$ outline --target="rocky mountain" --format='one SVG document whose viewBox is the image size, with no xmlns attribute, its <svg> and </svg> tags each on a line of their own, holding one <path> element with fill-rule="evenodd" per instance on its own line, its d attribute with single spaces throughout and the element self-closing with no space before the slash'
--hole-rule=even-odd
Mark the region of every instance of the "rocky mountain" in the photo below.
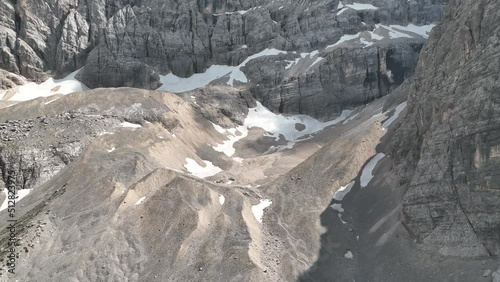
<svg viewBox="0 0 500 282">
<path fill-rule="evenodd" d="M 500 249 L 499 184 L 499 121 L 499 73 L 500 53 L 499 44 L 500 28 L 493 23 L 500 21 L 500 15 L 496 12 L 500 7 L 500 3 L 496 1 L 454 1 L 447 14 L 445 23 L 436 27 L 429 42 L 423 50 L 414 78 L 407 82 L 408 100 L 408 113 L 395 137 L 397 144 L 394 153 L 400 164 L 400 180 L 406 191 L 403 203 L 403 223 L 426 249 L 436 250 L 443 255 L 471 257 L 478 256 L 498 256 Z"/>
<path fill-rule="evenodd" d="M 159 1 L 155 0 L 59 1 L 0 1 L 0 180 L 0 281 L 474 281 L 500 281 L 499 239 L 500 87 L 500 2 L 492 0 L 411 0 L 329 1 L 321 0 Z M 14 212 L 8 197 L 11 188 L 18 189 Z"/>
<path fill-rule="evenodd" d="M 323 118 L 340 113 L 343 109 L 363 104 L 388 93 L 412 74 L 426 33 L 418 32 L 418 26 L 433 24 L 440 20 L 446 1 L 425 1 L 387 0 L 360 4 L 349 1 L 162 1 L 50 1 L 42 3 L 1 1 L 3 18 L 0 22 L 0 45 L 2 49 L 0 68 L 39 81 L 46 79 L 48 75 L 62 76 L 83 67 L 77 77 L 90 88 L 123 86 L 156 89 L 162 85 L 162 76 L 170 73 L 178 77 L 188 77 L 195 73 L 203 73 L 215 66 L 236 66 L 268 47 L 288 51 L 286 57 L 255 60 L 244 69 L 255 97 L 274 112 L 301 113 Z M 342 36 L 359 34 L 360 46 L 338 49 L 325 47 L 357 37 Z M 291 61 L 300 61 L 300 65 L 290 68 Z M 417 29 L 405 29 L 409 24 L 417 25 Z M 277 65 L 276 60 L 284 61 Z"/>
</svg>

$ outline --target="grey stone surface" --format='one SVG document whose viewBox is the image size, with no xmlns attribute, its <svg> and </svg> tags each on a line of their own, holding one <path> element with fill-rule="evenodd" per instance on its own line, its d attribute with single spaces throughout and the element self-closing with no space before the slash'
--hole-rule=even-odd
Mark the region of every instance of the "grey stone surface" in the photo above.
<svg viewBox="0 0 500 282">
<path fill-rule="evenodd" d="M 7 90 L 26 83 L 25 79 L 22 77 L 13 73 L 8 72 L 4 70 L 0 69 L 0 90 Z"/>
<path fill-rule="evenodd" d="M 492 273 L 492 282 L 500 282 L 500 272 L 498 271 L 496 271 Z"/>
<path fill-rule="evenodd" d="M 339 40 L 343 34 L 353 34 L 370 28 L 375 24 L 429 24 L 441 19 L 442 11 L 448 0 L 433 1 L 417 0 L 366 1 L 376 6 L 377 10 L 356 11 L 351 9 L 337 15 L 339 1 L 249 1 L 162 1 L 158 0 L 136 1 L 114 0 L 103 2 L 73 0 L 37 2 L 24 0 L 13 3 L 7 0 L 1 0 L 2 16 L 0 23 L 0 68 L 36 80 L 43 80 L 51 73 L 61 76 L 84 66 L 78 78 L 90 88 L 128 86 L 150 89 L 156 89 L 160 84 L 158 75 L 171 72 L 183 78 L 204 71 L 211 65 L 238 65 L 250 55 L 271 47 L 283 50 L 300 52 L 320 49 Z M 315 74 L 309 78 L 307 73 L 300 73 L 301 81 L 294 77 L 279 85 L 259 86 L 253 91 L 274 110 L 279 111 L 279 95 L 288 95 L 294 101 L 283 107 L 284 111 L 299 112 L 322 116 L 324 104 L 333 103 L 331 111 L 336 112 L 351 101 L 370 100 L 376 93 L 359 81 L 347 87 L 328 75 Z M 379 52 L 369 50 L 365 52 L 353 51 L 348 56 L 361 56 L 353 60 L 369 62 L 369 68 L 375 66 L 376 56 Z M 353 62 L 330 59 L 328 69 L 324 67 L 320 72 L 334 72 Z M 345 90 L 344 96 L 352 95 L 348 102 L 326 95 L 339 86 Z M 308 98 L 298 98 L 304 84 L 315 93 L 304 93 Z M 401 55 L 408 55 L 407 66 L 415 59 L 414 50 Z M 250 76 L 259 77 L 250 67 L 246 72 Z M 408 50 L 413 43 L 405 46 L 400 45 L 399 50 Z M 336 86 L 322 84 L 331 79 Z M 306 99 L 298 106 L 296 99 Z M 347 4 L 353 1 L 342 1 Z"/>
<path fill-rule="evenodd" d="M 500 88 L 498 67 L 500 63 L 500 29 L 497 24 L 500 20 L 500 16 L 497 12 L 500 8 L 500 1 L 462 1 L 456 0 L 451 3 L 444 22 L 436 27 L 422 52 L 414 77 L 405 83 L 408 94 L 408 114 L 396 133 L 394 154 L 399 164 L 400 182 L 406 190 L 403 202 L 403 223 L 421 246 L 444 255 L 465 257 L 484 256 L 497 256 L 500 252 L 500 192 L 500 152 L 500 104 L 499 97 Z"/>
<path fill-rule="evenodd" d="M 272 111 L 284 113 L 305 114 L 320 118 L 328 118 L 338 114 L 343 110 L 366 104 L 389 93 L 406 79 L 412 75 L 417 62 L 420 50 L 424 44 L 424 39 L 401 39 L 392 41 L 377 43 L 369 47 L 353 46 L 326 49 L 319 54 L 324 60 L 305 70 L 286 69 L 281 65 L 270 59 L 256 59 L 249 63 L 245 69 L 254 85 L 251 89 L 253 95 Z"/>
<path fill-rule="evenodd" d="M 143 93 L 129 89 L 120 89 L 115 91 L 105 90 L 97 90 L 85 93 L 94 103 L 83 103 L 78 99 L 72 100 L 64 105 L 48 104 L 40 110 L 25 112 L 22 105 L 20 108 L 13 106 L 11 111 L 0 114 L 0 158 L 2 182 L 6 181 L 6 171 L 11 169 L 17 172 L 16 187 L 23 189 L 33 188 L 42 184 L 55 175 L 63 168 L 77 158 L 92 140 L 106 132 L 112 132 L 114 128 L 119 127 L 121 122 L 126 121 L 143 125 L 144 121 L 159 122 L 166 128 L 171 128 L 175 125 L 175 121 L 163 115 L 170 110 L 166 106 L 158 103 L 153 99 L 143 100 Z M 129 97 L 118 103 L 109 103 L 119 96 L 128 95 Z M 101 93 L 107 93 L 106 97 L 96 97 Z"/>
<path fill-rule="evenodd" d="M 489 277 L 492 273 L 493 272 L 489 269 L 485 270 L 483 273 L 483 277 Z"/>
</svg>

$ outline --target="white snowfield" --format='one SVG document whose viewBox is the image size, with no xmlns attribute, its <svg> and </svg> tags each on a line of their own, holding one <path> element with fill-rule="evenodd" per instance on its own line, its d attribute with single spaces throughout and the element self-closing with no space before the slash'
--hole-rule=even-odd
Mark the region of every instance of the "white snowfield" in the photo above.
<svg viewBox="0 0 500 282">
<path fill-rule="evenodd" d="M 268 207 L 272 204 L 272 201 L 268 199 L 263 199 L 265 200 L 260 200 L 260 203 L 251 207 L 252 212 L 254 215 L 254 216 L 259 223 L 262 223 L 263 213 L 264 215 L 264 209 Z"/>
<path fill-rule="evenodd" d="M 414 24 L 410 24 L 406 26 L 396 25 L 391 25 L 387 26 L 379 25 L 378 26 L 390 29 L 394 32 L 398 32 L 413 33 L 419 35 L 423 37 L 428 38 L 429 35 L 431 31 L 436 25 L 434 24 L 420 26 L 412 25 Z"/>
<path fill-rule="evenodd" d="M 170 73 L 165 76 L 160 76 L 160 80 L 163 85 L 156 90 L 163 91 L 167 91 L 177 93 L 188 91 L 203 87 L 207 85 L 213 81 L 223 77 L 227 75 L 237 68 L 233 66 L 217 65 L 212 65 L 203 73 L 197 73 L 187 78 L 182 78 Z"/>
<path fill-rule="evenodd" d="M 411 24 L 407 26 L 396 25 L 392 25 L 386 26 L 387 25 L 376 24 L 374 31 L 363 31 L 356 34 L 348 34 L 344 35 L 335 43 L 327 46 L 326 49 L 331 48 L 342 45 L 347 42 L 352 43 L 358 42 L 365 47 L 371 46 L 375 42 L 386 39 L 407 38 L 412 38 L 416 36 L 420 36 L 427 39 L 430 33 L 435 24 L 426 25 L 422 26 L 418 26 Z"/>
<path fill-rule="evenodd" d="M 19 189 L 15 192 L 17 192 L 16 204 L 22 199 L 29 194 L 32 190 L 33 189 Z M 0 207 L 0 211 L 5 210 L 8 206 L 8 194 L 7 189 L 3 189 L 5 190 L 2 192 L 5 196 L 6 198 Z"/>
<path fill-rule="evenodd" d="M 41 97 L 46 97 L 54 95 L 60 94 L 64 95 L 76 92 L 79 92 L 90 89 L 79 81 L 74 78 L 79 71 L 78 69 L 62 79 L 56 79 L 50 78 L 44 82 L 39 84 L 34 82 L 30 82 L 24 85 L 19 86 L 13 89 L 15 93 L 9 100 L 19 102 L 26 101 L 34 99 Z M 57 98 L 53 100 L 45 103 L 45 105 L 56 100 Z"/>
<path fill-rule="evenodd" d="M 329 126 L 334 125 L 346 119 L 352 111 L 348 110 L 344 110 L 338 118 L 334 120 L 326 122 L 322 122 L 306 115 L 300 115 L 284 116 L 280 114 L 276 114 L 270 111 L 260 103 L 258 102 L 256 108 L 250 108 L 247 116 L 244 121 L 243 125 L 233 128 L 225 129 L 217 125 L 213 124 L 214 128 L 219 132 L 229 137 L 224 142 L 213 147 L 215 151 L 222 152 L 230 157 L 235 153 L 235 149 L 233 145 L 239 140 L 247 136 L 249 128 L 261 128 L 267 132 L 265 136 L 271 137 L 278 141 L 282 137 L 287 141 L 287 145 L 279 149 L 291 149 L 298 142 L 305 140 L 304 138 L 320 131 Z M 306 127 L 302 130 L 299 130 L 295 127 L 298 123 Z"/>
<path fill-rule="evenodd" d="M 168 91 L 178 93 L 192 90 L 206 86 L 213 81 L 229 75 L 227 85 L 233 86 L 235 80 L 244 83 L 248 82 L 246 75 L 241 70 L 248 62 L 259 57 L 272 56 L 280 54 L 286 54 L 287 52 L 272 48 L 268 48 L 260 52 L 250 56 L 238 66 L 217 65 L 213 65 L 207 69 L 204 73 L 200 73 L 194 74 L 190 77 L 186 78 L 181 78 L 171 73 L 165 76 L 160 76 L 161 82 L 164 84 L 156 90 L 163 91 Z"/>
<path fill-rule="evenodd" d="M 213 163 L 209 161 L 203 160 L 205 166 L 200 166 L 195 160 L 190 158 L 186 158 L 186 163 L 184 166 L 188 172 L 195 176 L 200 178 L 204 178 L 215 175 L 216 174 L 222 171 L 222 169 L 218 167 L 213 165 Z"/>
<path fill-rule="evenodd" d="M 378 153 L 365 165 L 362 171 L 362 173 L 360 177 L 360 184 L 362 188 L 366 187 L 373 178 L 374 177 L 373 172 L 373 171 L 377 164 L 381 159 L 385 157 L 385 154 L 381 153 Z"/>
<path fill-rule="evenodd" d="M 219 202 L 221 206 L 225 203 L 225 197 L 223 195 L 219 195 Z"/>
</svg>

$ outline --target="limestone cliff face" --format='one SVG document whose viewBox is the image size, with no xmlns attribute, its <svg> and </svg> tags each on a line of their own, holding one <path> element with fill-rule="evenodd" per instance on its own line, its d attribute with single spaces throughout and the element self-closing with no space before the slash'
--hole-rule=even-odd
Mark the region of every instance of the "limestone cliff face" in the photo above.
<svg viewBox="0 0 500 282">
<path fill-rule="evenodd" d="M 446 255 L 459 256 L 477 256 L 498 255 L 500 251 L 500 84 L 499 76 L 500 56 L 500 1 L 483 1 L 453 0 L 443 22 L 435 28 L 421 54 L 414 79 L 404 87 L 409 90 L 408 114 L 396 134 L 396 147 L 394 154 L 400 163 L 400 182 L 407 188 L 403 204 L 403 222 L 408 229 L 424 247 Z"/>
<path fill-rule="evenodd" d="M 301 70 L 300 66 L 284 69 L 273 61 L 265 62 L 261 61 L 249 64 L 246 68 L 251 79 L 256 85 L 251 87 L 252 94 L 267 107 L 275 112 L 307 114 L 316 117 L 327 117 L 333 114 L 337 114 L 347 108 L 351 108 L 368 103 L 389 93 L 401 84 L 404 80 L 412 75 L 418 60 L 419 53 L 425 41 L 422 37 L 422 39 L 408 39 L 378 43 L 368 47 L 352 46 L 346 46 L 341 48 L 327 49 L 320 53 L 325 59 L 309 69 Z"/>
<path fill-rule="evenodd" d="M 160 87 L 160 76 L 170 72 L 181 77 L 203 72 L 211 65 L 237 65 L 250 56 L 268 47 L 287 51 L 308 52 L 321 49 L 336 42 L 344 35 L 373 29 L 375 24 L 430 24 L 440 20 L 447 0 L 432 1 L 422 0 L 381 0 L 364 1 L 378 8 L 365 10 L 346 9 L 340 13 L 343 6 L 354 1 L 274 1 L 266 0 L 212 1 L 138 0 L 78 1 L 72 0 L 39 2 L 27 0 L 17 1 L 1 0 L 0 39 L 0 68 L 36 80 L 42 80 L 50 73 L 60 76 L 83 67 L 78 78 L 91 88 L 126 86 L 153 89 Z M 284 65 L 277 71 L 274 66 L 268 67 L 266 82 L 262 79 L 262 71 L 250 67 L 243 70 L 251 80 L 252 92 L 267 106 L 276 111 L 308 114 L 323 118 L 326 104 L 329 110 L 337 112 L 346 106 L 359 104 L 384 94 L 400 84 L 400 80 L 386 82 L 378 60 L 393 57 L 402 77 L 411 75 L 423 41 L 414 39 L 397 43 L 383 44 L 378 48 L 329 52 L 323 55 L 328 60 L 310 69 L 284 73 Z"/>
</svg>

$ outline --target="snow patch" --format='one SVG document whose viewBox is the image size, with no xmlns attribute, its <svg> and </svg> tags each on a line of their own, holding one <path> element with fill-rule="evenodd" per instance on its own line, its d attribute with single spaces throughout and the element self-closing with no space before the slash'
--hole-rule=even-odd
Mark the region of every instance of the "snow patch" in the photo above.
<svg viewBox="0 0 500 282">
<path fill-rule="evenodd" d="M 330 207 L 335 210 L 339 212 L 340 213 L 344 212 L 344 209 L 343 209 L 341 204 L 339 203 L 334 203 L 336 204 L 332 204 Z"/>
<path fill-rule="evenodd" d="M 345 124 L 353 120 L 357 117 L 359 113 L 355 113 L 357 114 L 352 115 L 347 119 L 342 123 Z"/>
<path fill-rule="evenodd" d="M 16 191 L 16 204 L 22 199 L 28 195 L 32 190 L 33 189 L 19 189 L 17 190 Z M 9 190 L 5 189 L 2 191 L 5 196 L 5 200 L 4 201 L 0 207 L 0 212 L 8 207 L 8 191 Z"/>
<path fill-rule="evenodd" d="M 237 68 L 233 66 L 217 65 L 212 65 L 203 73 L 197 73 L 187 78 L 182 78 L 175 75 L 171 73 L 165 76 L 160 76 L 161 83 L 164 84 L 156 90 L 160 91 L 168 91 L 178 93 L 192 90 L 203 87 L 207 85 L 213 81 L 227 75 L 233 71 Z"/>
<path fill-rule="evenodd" d="M 146 196 L 144 196 L 140 198 L 134 205 L 138 205 L 143 203 L 146 198 Z"/>
<path fill-rule="evenodd" d="M 346 259 L 353 259 L 353 255 L 351 251 L 347 251 L 344 256 Z"/>
<path fill-rule="evenodd" d="M 348 4 L 346 5 L 347 7 L 358 11 L 363 10 L 376 10 L 379 8 L 370 4 L 354 3 L 352 4 Z"/>
<path fill-rule="evenodd" d="M 317 59 L 310 65 L 308 69 L 312 68 L 312 67 L 323 60 L 325 60 L 325 58 L 321 57 L 317 57 L 319 58 L 315 58 Z"/>
<path fill-rule="evenodd" d="M 111 147 L 113 148 L 106 150 L 109 152 L 113 152 L 115 149 L 115 147 Z"/>
<path fill-rule="evenodd" d="M 225 203 L 225 197 L 223 195 L 219 195 L 219 202 L 221 206 Z"/>
<path fill-rule="evenodd" d="M 251 207 L 252 212 L 254 215 L 254 216 L 259 223 L 262 223 L 262 219 L 264 211 L 265 208 L 269 207 L 272 203 L 272 201 L 268 199 L 263 199 L 265 200 L 260 200 L 260 203 Z"/>
<path fill-rule="evenodd" d="M 417 26 L 412 24 L 405 26 L 396 25 L 392 25 L 386 26 L 387 25 L 376 24 L 374 31 L 363 31 L 356 34 L 345 34 L 335 43 L 327 46 L 326 49 L 338 46 L 346 42 L 354 41 L 360 44 L 364 47 L 368 47 L 374 44 L 374 42 L 386 39 L 405 38 L 412 38 L 416 35 L 428 38 L 428 36 L 433 27 L 435 27 L 435 24 L 425 25 L 421 26 Z M 344 11 L 347 9 L 342 9 L 339 13 Z"/>
<path fill-rule="evenodd" d="M 43 104 L 47 105 L 61 98 L 62 97 L 57 97 L 53 99 L 52 99 L 47 102 L 46 102 Z"/>
<path fill-rule="evenodd" d="M 342 213 L 338 213 L 338 217 L 339 219 L 342 223 L 343 224 L 347 224 L 347 222 L 342 219 Z"/>
<path fill-rule="evenodd" d="M 385 157 L 385 154 L 381 153 L 378 153 L 366 164 L 362 171 L 362 173 L 360 179 L 360 184 L 362 188 L 366 187 L 372 179 L 374 176 L 372 173 L 374 168 L 381 159 Z"/>
<path fill-rule="evenodd" d="M 240 126 L 236 128 L 225 129 L 224 128 L 222 132 L 218 131 L 221 133 L 226 135 L 229 139 L 224 141 L 223 142 L 223 143 L 213 147 L 214 150 L 224 153 L 226 156 L 231 157 L 235 152 L 234 144 L 248 135 L 248 127 L 244 126 Z M 240 134 L 236 134 L 237 131 Z"/>
<path fill-rule="evenodd" d="M 365 39 L 361 37 L 362 38 L 359 38 L 360 43 L 364 45 L 364 47 L 368 47 L 374 44 L 373 42 L 369 41 L 368 41 Z"/>
<path fill-rule="evenodd" d="M 307 59 L 312 62 L 306 71 L 311 68 L 316 64 L 323 60 L 325 58 L 321 57 L 317 57 L 313 62 L 312 59 L 318 55 L 319 51 L 320 50 L 315 50 L 309 53 L 300 53 L 300 57 L 296 58 L 296 59 L 291 61 L 287 61 L 288 63 L 285 67 L 285 69 L 289 69 L 293 66 L 298 64 L 302 59 Z"/>
<path fill-rule="evenodd" d="M 217 65 L 213 65 L 207 69 L 204 73 L 197 73 L 187 78 L 181 78 L 171 73 L 165 76 L 160 76 L 160 79 L 163 85 L 156 90 L 162 91 L 168 91 L 178 93 L 193 90 L 199 88 L 204 87 L 215 80 L 229 75 L 227 85 L 233 86 L 235 80 L 244 83 L 248 82 L 246 75 L 241 70 L 248 62 L 259 57 L 272 56 L 287 52 L 272 48 L 268 48 L 260 52 L 250 56 L 238 66 Z"/>
<path fill-rule="evenodd" d="M 329 126 L 334 125 L 346 119 L 347 117 L 352 111 L 347 110 L 343 111 L 337 119 L 326 122 L 322 122 L 306 115 L 300 115 L 284 116 L 280 114 L 276 114 L 270 111 L 257 101 L 257 107 L 249 109 L 249 112 L 243 124 L 249 128 L 256 127 L 261 128 L 268 132 L 266 136 L 275 138 L 277 142 L 282 135 L 288 142 L 286 148 L 292 148 L 297 141 L 305 136 L 318 132 Z M 300 131 L 296 129 L 296 123 L 303 124 L 305 128 Z"/>
<path fill-rule="evenodd" d="M 234 79 L 235 80 L 237 80 L 246 84 L 247 80 L 245 74 L 239 69 L 245 66 L 250 61 L 254 59 L 266 56 L 273 56 L 281 54 L 285 54 L 288 52 L 279 50 L 272 48 L 266 48 L 266 49 L 260 52 L 250 56 L 239 65 L 235 68 L 235 69 L 231 74 L 228 82 L 227 83 L 228 85 L 233 86 Z"/>
<path fill-rule="evenodd" d="M 195 160 L 190 158 L 186 158 L 186 163 L 184 166 L 188 172 L 189 172 L 195 176 L 200 178 L 204 178 L 215 175 L 223 170 L 218 167 L 213 165 L 213 163 L 209 161 L 203 160 L 203 161 L 205 165 L 204 167 L 200 166 Z"/>
<path fill-rule="evenodd" d="M 353 35 L 347 34 L 343 35 L 336 43 L 329 45 L 324 49 L 327 49 L 333 47 L 339 46 L 341 44 L 348 41 L 359 38 L 360 34 L 361 33 L 358 33 Z"/>
<path fill-rule="evenodd" d="M 78 69 L 62 79 L 56 79 L 50 78 L 44 82 L 39 84 L 32 82 L 14 88 L 15 94 L 8 101 L 26 101 L 34 99 L 41 97 L 46 97 L 58 94 L 66 95 L 72 93 L 76 92 L 80 92 L 89 89 L 84 84 L 74 78 L 79 71 Z M 51 101 L 46 103 L 47 104 L 53 101 Z"/>
<path fill-rule="evenodd" d="M 265 136 L 274 138 L 278 142 L 282 136 L 287 142 L 287 144 L 277 149 L 291 149 L 298 142 L 302 141 L 304 137 L 318 132 L 329 126 L 331 126 L 343 121 L 353 112 L 349 110 L 344 110 L 338 118 L 334 120 L 326 122 L 322 122 L 306 115 L 300 115 L 284 116 L 280 114 L 276 114 L 270 111 L 260 103 L 258 102 L 256 108 L 250 108 L 247 116 L 244 121 L 243 125 L 235 128 L 225 129 L 217 125 L 213 124 L 214 128 L 220 133 L 226 135 L 229 139 L 218 145 L 213 147 L 216 151 L 221 152 L 231 157 L 235 152 L 234 144 L 248 135 L 248 130 L 255 127 L 264 129 L 267 132 Z M 302 124 L 305 128 L 300 131 L 296 128 L 296 124 Z"/>
<path fill-rule="evenodd" d="M 115 134 L 112 132 L 101 132 L 103 133 L 99 133 L 98 136 L 109 135 Z"/>
<path fill-rule="evenodd" d="M 123 122 L 119 125 L 122 127 L 127 128 L 139 128 L 143 126 L 139 124 L 136 124 L 128 122 Z"/>
<path fill-rule="evenodd" d="M 244 160 L 243 158 L 237 157 L 233 157 L 232 159 L 236 162 L 242 164 Z"/>
<path fill-rule="evenodd" d="M 396 25 L 390 25 L 389 27 L 394 30 L 398 30 L 417 34 L 427 39 L 431 31 L 436 25 L 434 24 L 419 26 L 417 26 L 413 24 L 410 24 L 406 26 Z"/>
<path fill-rule="evenodd" d="M 338 201 L 342 201 L 345 196 L 350 192 L 355 183 L 355 181 L 352 181 L 345 186 L 341 186 L 341 188 L 336 191 L 334 195 L 334 199 Z"/>
<path fill-rule="evenodd" d="M 344 224 L 347 224 L 347 222 L 345 222 L 342 218 L 342 212 L 344 212 L 344 210 L 342 206 L 343 205 L 339 203 L 335 203 L 329 206 L 334 210 L 338 212 L 338 217 L 340 221 Z"/>
<path fill-rule="evenodd" d="M 393 115 L 382 124 L 382 128 L 385 129 L 387 129 L 399 116 L 402 111 L 406 108 L 407 104 L 407 102 L 403 102 L 397 106 Z"/>
<path fill-rule="evenodd" d="M 370 4 L 357 3 L 347 4 L 345 5 L 341 2 L 340 1 L 337 7 L 337 15 L 339 15 L 346 11 L 346 10 L 351 9 L 358 11 L 365 10 L 376 10 L 379 8 Z"/>
</svg>

